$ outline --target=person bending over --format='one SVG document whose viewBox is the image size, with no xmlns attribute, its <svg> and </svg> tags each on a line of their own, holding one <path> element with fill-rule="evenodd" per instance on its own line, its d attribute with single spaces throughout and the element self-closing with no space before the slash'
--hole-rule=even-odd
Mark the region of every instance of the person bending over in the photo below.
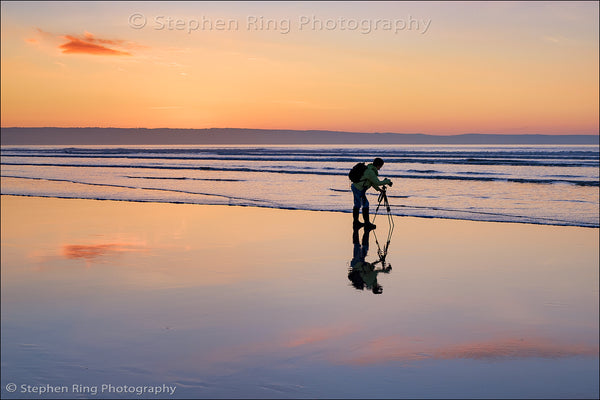
<svg viewBox="0 0 600 400">
<path fill-rule="evenodd" d="M 353 216 L 353 227 L 357 227 L 359 228 L 363 226 L 367 229 L 375 229 L 376 225 L 370 223 L 369 210 L 369 203 L 366 197 L 366 191 L 371 187 L 378 191 L 381 191 L 380 186 L 387 185 L 392 186 L 392 181 L 388 179 L 379 180 L 378 176 L 378 172 L 384 164 L 384 162 L 381 158 L 377 157 L 368 165 L 359 182 L 353 183 L 351 185 L 354 199 Z M 364 220 L 364 224 L 359 221 L 359 216 L 361 206 Z"/>
</svg>

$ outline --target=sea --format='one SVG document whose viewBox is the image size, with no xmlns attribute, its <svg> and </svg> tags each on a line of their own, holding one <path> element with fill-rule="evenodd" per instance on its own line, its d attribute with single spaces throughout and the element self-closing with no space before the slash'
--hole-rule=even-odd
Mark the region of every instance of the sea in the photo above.
<svg viewBox="0 0 600 400">
<path fill-rule="evenodd" d="M 351 212 L 353 202 L 348 171 L 358 162 L 370 163 L 376 156 L 386 161 L 379 173 L 381 179 L 388 178 L 394 183 L 386 189 L 389 210 L 384 200 L 373 188 L 368 191 L 371 213 L 401 216 L 586 227 L 599 228 L 599 147 L 595 145 L 277 145 L 217 145 L 55 146 L 1 146 L 1 194 L 6 195 L 149 202 L 242 206 L 321 211 Z"/>
</svg>

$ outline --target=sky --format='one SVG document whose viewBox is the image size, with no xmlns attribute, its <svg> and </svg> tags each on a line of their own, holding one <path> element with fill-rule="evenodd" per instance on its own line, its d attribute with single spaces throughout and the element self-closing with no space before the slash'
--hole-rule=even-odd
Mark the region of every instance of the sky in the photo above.
<svg viewBox="0 0 600 400">
<path fill-rule="evenodd" d="M 1 127 L 42 127 L 203 128 L 306 129 L 347 131 L 443 134 L 482 133 L 507 134 L 599 134 L 599 67 L 598 2 L 118 2 L 1 2 Z"/>
</svg>

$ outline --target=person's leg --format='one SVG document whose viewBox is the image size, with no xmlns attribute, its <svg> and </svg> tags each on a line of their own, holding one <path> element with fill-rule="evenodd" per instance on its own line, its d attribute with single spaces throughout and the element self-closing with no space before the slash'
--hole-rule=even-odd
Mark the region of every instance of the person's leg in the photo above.
<svg viewBox="0 0 600 400">
<path fill-rule="evenodd" d="M 363 208 L 363 213 L 364 225 L 365 229 L 370 230 L 375 229 L 376 227 L 376 225 L 371 223 L 370 221 L 369 208 L 367 207 L 368 208 Z"/>
<path fill-rule="evenodd" d="M 375 229 L 377 225 L 370 223 L 369 216 L 369 203 L 367 198 L 366 197 L 366 189 L 362 194 L 362 201 L 363 207 L 362 209 L 363 213 L 364 225 L 365 229 Z"/>
<path fill-rule="evenodd" d="M 369 207 L 369 202 L 366 196 L 366 193 L 367 189 L 363 189 L 365 190 L 360 191 L 360 198 L 363 209 L 366 208 L 368 209 Z"/>
<path fill-rule="evenodd" d="M 364 195 L 364 193 L 358 189 L 353 185 L 351 185 L 351 187 L 353 194 L 354 201 L 353 214 L 353 227 L 357 229 L 363 226 L 364 224 L 359 221 L 360 209 L 362 202 L 362 198 Z"/>
</svg>

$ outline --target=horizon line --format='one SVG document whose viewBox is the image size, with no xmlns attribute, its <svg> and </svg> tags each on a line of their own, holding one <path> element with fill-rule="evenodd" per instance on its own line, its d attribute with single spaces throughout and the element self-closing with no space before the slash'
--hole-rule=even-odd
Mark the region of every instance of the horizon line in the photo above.
<svg viewBox="0 0 600 400">
<path fill-rule="evenodd" d="M 301 129 L 279 128 L 246 128 L 224 127 L 196 128 L 179 128 L 161 127 L 157 128 L 137 127 L 116 127 L 110 126 L 106 127 L 98 126 L 10 126 L 6 127 L 0 127 L 0 129 L 111 129 L 134 130 L 228 130 L 244 130 L 267 131 L 282 131 L 305 132 L 325 132 L 338 133 L 361 134 L 385 134 L 408 135 L 443 136 L 485 135 L 499 135 L 506 136 L 510 135 L 527 136 L 600 136 L 600 132 L 596 133 L 490 133 L 472 132 L 449 134 L 424 133 L 420 132 L 404 132 L 382 131 L 352 131 L 321 129 Z"/>
</svg>

